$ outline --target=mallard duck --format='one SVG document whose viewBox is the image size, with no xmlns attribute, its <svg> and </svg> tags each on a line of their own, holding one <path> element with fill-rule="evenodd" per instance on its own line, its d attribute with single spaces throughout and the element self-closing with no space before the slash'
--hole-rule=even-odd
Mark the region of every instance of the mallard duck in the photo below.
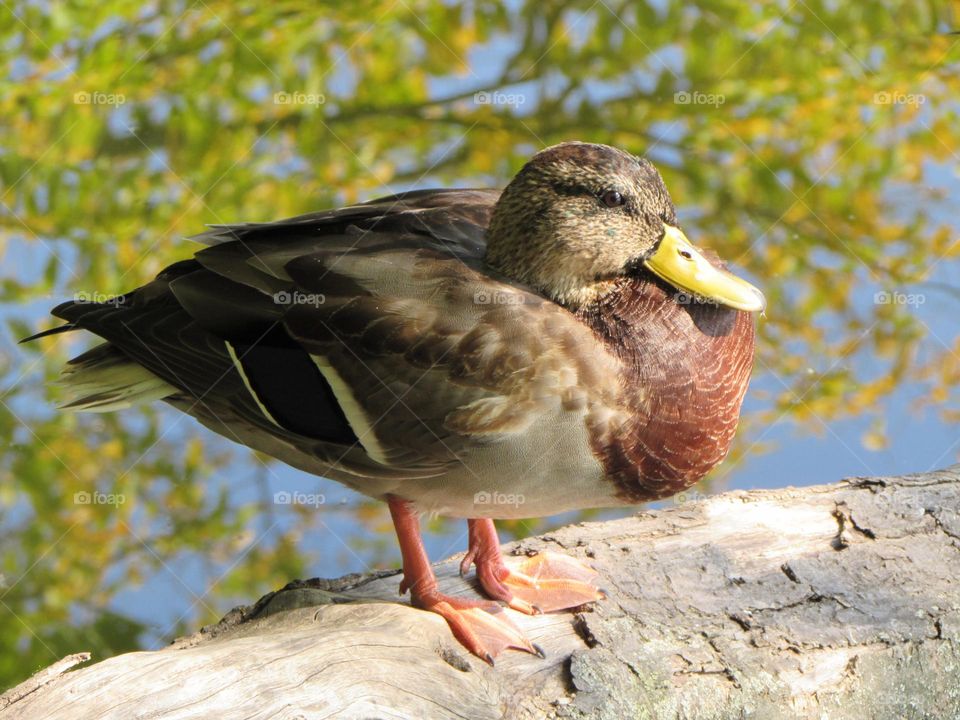
<svg viewBox="0 0 960 720">
<path fill-rule="evenodd" d="M 673 203 L 656 168 L 646 160 L 605 145 L 568 142 L 539 151 L 502 190 L 433 190 L 406 192 L 357 205 L 272 222 L 214 226 L 197 238 L 208 246 L 191 259 L 168 266 L 152 282 L 107 302 L 66 301 L 51 312 L 68 323 L 43 334 L 83 328 L 106 340 L 68 363 L 64 378 L 73 395 L 65 408 L 104 412 L 161 399 L 229 439 L 388 503 L 404 560 L 401 592 L 410 591 L 412 605 L 441 614 L 464 646 L 489 662 L 506 647 L 540 652 L 501 611 L 503 604 L 527 614 L 573 607 L 603 598 L 592 569 L 570 557 L 549 553 L 519 560 L 502 556 L 493 519 L 550 515 L 574 509 L 631 505 L 669 496 L 695 483 L 727 455 L 754 359 L 754 319 L 765 303 L 761 292 L 691 244 L 679 228 Z M 419 517 L 425 512 L 468 519 L 469 545 L 460 569 L 474 566 L 489 603 L 441 595 L 420 537 Z"/>
</svg>

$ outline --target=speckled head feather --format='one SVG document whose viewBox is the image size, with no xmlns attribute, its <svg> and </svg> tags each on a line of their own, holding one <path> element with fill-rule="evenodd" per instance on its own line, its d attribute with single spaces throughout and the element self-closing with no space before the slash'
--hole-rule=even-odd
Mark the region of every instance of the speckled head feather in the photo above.
<svg viewBox="0 0 960 720">
<path fill-rule="evenodd" d="M 533 287 L 564 306 L 576 307 L 603 294 L 615 279 L 635 271 L 638 263 L 652 254 L 664 231 L 664 223 L 676 225 L 676 211 L 657 169 L 646 160 L 606 145 L 569 142 L 546 148 L 531 159 L 505 189 L 496 206 L 488 232 L 486 262 L 505 275 Z"/>
</svg>

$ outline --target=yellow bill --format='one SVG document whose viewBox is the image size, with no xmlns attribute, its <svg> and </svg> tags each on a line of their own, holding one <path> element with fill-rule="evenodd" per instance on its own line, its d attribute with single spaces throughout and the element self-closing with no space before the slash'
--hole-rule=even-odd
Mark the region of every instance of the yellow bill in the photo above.
<svg viewBox="0 0 960 720">
<path fill-rule="evenodd" d="M 766 302 L 762 292 L 751 284 L 733 274 L 715 267 L 695 248 L 678 228 L 665 224 L 665 235 L 654 254 L 644 262 L 647 267 L 664 280 L 681 290 L 709 301 L 745 311 L 755 312 L 764 310 Z"/>
</svg>

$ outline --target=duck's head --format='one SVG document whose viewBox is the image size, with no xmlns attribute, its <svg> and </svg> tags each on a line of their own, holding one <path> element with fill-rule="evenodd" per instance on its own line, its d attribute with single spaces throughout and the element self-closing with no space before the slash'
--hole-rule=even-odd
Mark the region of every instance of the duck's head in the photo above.
<svg viewBox="0 0 960 720">
<path fill-rule="evenodd" d="M 685 293 L 745 311 L 762 311 L 765 303 L 762 293 L 748 282 L 711 264 L 686 238 L 677 226 L 676 210 L 658 172 L 650 162 L 606 145 L 568 142 L 542 150 L 527 163 L 504 190 L 496 205 L 488 232 L 486 262 L 504 275 L 533 287 L 555 301 L 572 309 L 605 295 L 621 278 L 653 273 Z"/>
</svg>

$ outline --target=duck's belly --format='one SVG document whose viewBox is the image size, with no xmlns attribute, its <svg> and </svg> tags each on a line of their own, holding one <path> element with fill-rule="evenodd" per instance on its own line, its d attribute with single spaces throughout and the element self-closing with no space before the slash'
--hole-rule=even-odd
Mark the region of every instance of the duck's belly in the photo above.
<svg viewBox="0 0 960 720">
<path fill-rule="evenodd" d="M 461 455 L 462 462 L 440 477 L 383 482 L 382 494 L 391 493 L 412 501 L 421 512 L 457 517 L 521 518 L 546 516 L 577 509 L 614 506 L 624 504 L 615 494 L 617 486 L 604 476 L 603 468 L 590 449 L 582 413 L 558 411 L 555 415 L 544 417 L 517 438 L 500 439 Z M 369 488 L 357 488 L 372 495 Z"/>
<path fill-rule="evenodd" d="M 274 457 L 296 468 L 335 480 L 363 494 L 382 499 L 392 494 L 413 502 L 418 511 L 455 517 L 525 518 L 546 516 L 577 509 L 618 506 L 626 503 L 615 495 L 617 488 L 613 481 L 605 477 L 602 466 L 591 451 L 583 412 L 558 410 L 540 417 L 533 426 L 517 436 L 494 440 L 457 454 L 461 460 L 441 476 L 417 478 L 358 477 L 349 473 L 332 471 L 330 464 L 261 432 L 251 430 L 240 422 L 225 424 L 231 410 L 224 406 L 218 414 L 208 416 L 198 405 L 171 400 L 171 404 L 192 415 L 216 432 Z"/>
</svg>

